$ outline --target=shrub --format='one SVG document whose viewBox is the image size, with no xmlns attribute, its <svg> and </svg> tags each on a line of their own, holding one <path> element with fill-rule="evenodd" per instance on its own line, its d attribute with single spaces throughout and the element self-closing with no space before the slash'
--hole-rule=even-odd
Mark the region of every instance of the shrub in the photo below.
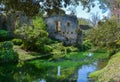
<svg viewBox="0 0 120 82">
<path fill-rule="evenodd" d="M 93 45 L 89 40 L 87 40 L 83 41 L 84 42 L 80 45 L 78 45 L 78 47 L 81 51 L 85 51 L 91 49 Z"/>
<path fill-rule="evenodd" d="M 19 60 L 18 59 L 18 55 L 13 49 L 13 43 L 11 41 L 7 41 L 5 42 L 1 42 L 0 45 L 0 62 L 11 62 Z"/>
<path fill-rule="evenodd" d="M 48 45 L 44 45 L 43 51 L 49 53 L 52 51 L 52 47 Z"/>
<path fill-rule="evenodd" d="M 40 48 L 44 48 L 43 45 L 46 44 L 47 40 L 45 39 L 48 38 L 48 34 L 45 28 L 46 28 L 45 25 L 44 21 L 41 19 L 43 18 L 37 17 L 33 20 L 34 29 L 32 26 L 29 26 L 25 24 L 20 27 L 17 29 L 16 29 L 15 33 L 18 37 L 18 38 L 22 39 L 23 43 L 23 47 L 25 50 L 29 50 L 38 51 L 42 49 Z"/>
<path fill-rule="evenodd" d="M 4 30 L 0 30 L 0 41 L 2 41 L 6 40 L 9 36 L 8 31 Z"/>
<path fill-rule="evenodd" d="M 66 49 L 68 53 L 71 52 L 77 52 L 78 50 L 78 48 L 71 46 L 67 47 L 66 48 Z"/>
<path fill-rule="evenodd" d="M 110 51 L 113 50 L 112 52 L 118 52 L 116 51 L 120 50 L 120 49 L 119 45 L 120 47 L 119 41 L 120 33 L 119 28 L 120 30 L 120 24 L 117 22 L 111 19 L 109 20 L 108 20 L 100 24 L 98 24 L 98 27 L 94 29 L 89 30 L 88 34 L 87 35 L 86 39 L 90 40 L 94 45 L 95 46 L 102 48 L 106 48 L 109 52 L 110 49 Z"/>
<path fill-rule="evenodd" d="M 56 43 L 49 45 L 52 47 L 52 51 L 49 53 L 52 54 L 52 58 L 54 59 L 58 59 L 65 56 L 67 53 L 66 47 L 62 45 L 64 44 L 61 43 Z"/>
<path fill-rule="evenodd" d="M 21 45 L 22 44 L 22 40 L 20 39 L 13 39 L 12 42 L 16 45 Z"/>
<path fill-rule="evenodd" d="M 12 49 L 13 47 L 13 43 L 10 41 L 4 41 L 6 42 L 1 42 L 0 45 L 0 49 L 7 49 L 5 50 L 9 49 Z"/>
<path fill-rule="evenodd" d="M 3 62 L 10 62 L 17 61 L 18 60 L 18 56 L 16 52 L 15 53 L 13 49 L 5 50 L 4 49 L 0 51 L 0 61 Z"/>
</svg>

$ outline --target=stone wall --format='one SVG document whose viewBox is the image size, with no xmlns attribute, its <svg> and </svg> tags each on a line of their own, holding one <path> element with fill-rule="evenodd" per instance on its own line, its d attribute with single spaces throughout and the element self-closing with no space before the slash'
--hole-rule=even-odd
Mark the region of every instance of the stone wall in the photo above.
<svg viewBox="0 0 120 82">
<path fill-rule="evenodd" d="M 2 29 L 6 30 L 7 29 L 6 24 L 6 16 L 1 14 L 0 15 L 0 29 Z"/>
<path fill-rule="evenodd" d="M 49 36 L 56 39 L 64 42 L 64 43 L 69 45 L 70 44 L 75 44 L 77 41 L 78 36 L 76 31 L 78 27 L 78 22 L 77 17 L 68 15 L 61 16 L 57 15 L 59 16 L 54 16 L 46 18 L 46 20 L 45 20 L 48 27 Z"/>
<path fill-rule="evenodd" d="M 31 20 L 24 14 L 20 12 L 14 12 L 10 13 L 6 15 L 0 14 L 0 29 L 1 29 L 9 31 L 10 36 L 14 37 L 14 30 L 16 29 L 16 25 L 17 23 L 19 28 L 20 27 L 24 24 L 26 24 L 32 26 L 32 20 Z"/>
</svg>

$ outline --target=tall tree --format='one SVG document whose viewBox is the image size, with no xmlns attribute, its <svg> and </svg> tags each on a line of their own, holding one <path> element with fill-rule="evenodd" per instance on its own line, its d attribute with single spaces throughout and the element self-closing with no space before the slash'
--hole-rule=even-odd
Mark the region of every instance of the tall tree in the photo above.
<svg viewBox="0 0 120 82">
<path fill-rule="evenodd" d="M 43 12 L 47 12 L 47 15 L 61 14 L 65 14 L 65 10 L 64 12 L 61 8 L 71 6 L 69 5 L 73 5 L 75 6 L 79 4 L 80 2 L 85 10 L 85 8 L 87 8 L 89 12 L 91 8 L 95 6 L 94 1 L 97 1 L 95 0 L 0 0 L 0 3 L 2 3 L 6 5 L 6 11 L 12 10 L 15 11 L 21 11 L 25 13 L 27 13 L 25 14 L 31 17 L 34 16 L 39 13 L 43 14 Z M 105 6 L 106 3 L 109 7 L 111 0 L 97 0 L 101 3 L 98 4 L 101 4 L 100 7 L 101 8 L 103 9 L 106 8 L 106 4 Z M 120 2 L 120 0 L 116 0 L 119 2 Z"/>
<path fill-rule="evenodd" d="M 0 3 L 3 3 L 5 6 L 5 11 L 8 12 L 11 10 L 14 11 L 20 11 L 25 12 L 27 16 L 32 16 L 36 15 L 39 11 L 39 9 L 40 5 L 36 2 L 35 2 L 32 0 L 4 0 Z"/>
<path fill-rule="evenodd" d="M 84 7 L 84 8 L 88 8 L 90 11 L 91 6 L 94 7 L 94 3 L 92 3 L 96 0 L 3 0 L 1 1 L 0 2 L 1 3 L 5 4 L 6 8 L 6 11 L 8 11 L 12 9 L 12 10 L 17 11 L 21 11 L 25 12 L 28 16 L 33 16 L 37 14 L 41 11 L 44 11 L 48 13 L 48 15 L 53 14 L 53 13 L 57 14 L 61 13 L 64 14 L 64 11 L 60 8 L 65 7 L 66 7 L 70 5 L 78 5 L 80 1 Z"/>
</svg>

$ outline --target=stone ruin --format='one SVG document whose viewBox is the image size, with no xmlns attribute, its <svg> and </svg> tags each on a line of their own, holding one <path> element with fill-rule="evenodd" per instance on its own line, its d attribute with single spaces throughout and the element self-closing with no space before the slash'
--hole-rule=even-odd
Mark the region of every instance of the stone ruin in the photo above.
<svg viewBox="0 0 120 82">
<path fill-rule="evenodd" d="M 32 25 L 32 22 L 24 13 L 20 12 L 12 12 L 6 15 L 4 14 L 0 14 L 0 30 L 7 30 L 8 31 L 10 36 L 14 37 L 14 30 L 16 29 L 16 25 L 18 25 L 18 27 L 22 26 L 23 24 Z"/>
</svg>

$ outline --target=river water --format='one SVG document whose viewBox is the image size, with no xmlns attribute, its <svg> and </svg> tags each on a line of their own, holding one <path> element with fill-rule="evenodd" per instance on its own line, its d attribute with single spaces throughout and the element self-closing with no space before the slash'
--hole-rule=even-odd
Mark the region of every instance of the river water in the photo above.
<svg viewBox="0 0 120 82">
<path fill-rule="evenodd" d="M 92 81 L 93 82 L 93 81 L 90 77 L 89 79 L 88 76 L 91 72 L 93 72 L 97 70 L 97 68 L 100 68 L 96 66 L 98 66 L 98 63 L 97 62 L 93 62 L 92 64 L 85 65 L 81 65 L 83 66 L 78 69 L 77 77 L 78 77 L 76 82 L 91 82 L 91 79 Z M 58 71 L 57 75 L 60 76 L 60 66 L 58 66 Z M 43 79 L 38 82 L 47 82 Z M 76 76 L 76 75 L 75 74 L 75 76 Z"/>
<path fill-rule="evenodd" d="M 30 62 L 24 63 L 10 64 L 12 63 L 8 64 L 4 64 L 0 65 L 0 82 L 90 82 L 88 77 L 89 73 L 90 73 L 99 69 L 100 67 L 101 69 L 101 64 L 103 67 L 104 62 L 101 62 L 99 61 L 87 64 L 83 64 L 81 63 L 85 61 L 77 61 L 81 58 L 82 60 L 84 59 L 86 59 L 80 56 L 80 58 L 77 56 L 80 54 L 77 54 L 75 58 L 74 54 L 71 58 L 73 59 L 68 60 L 56 61 L 39 60 L 35 60 Z M 78 69 L 74 70 L 72 70 L 72 68 L 77 65 L 73 65 L 76 64 L 78 65 Z M 69 73 L 70 75 L 71 70 L 73 71 L 70 76 L 66 77 Z M 93 55 L 89 54 L 88 57 L 89 58 L 92 56 Z M 74 81 L 70 81 L 73 79 L 74 79 Z M 80 67 L 79 65 L 78 63 L 80 63 Z M 88 60 L 89 61 L 90 59 L 88 59 Z M 75 75 L 75 79 L 74 77 Z M 86 55 L 85 56 L 86 58 Z"/>
<path fill-rule="evenodd" d="M 90 80 L 88 77 L 88 76 L 90 73 L 95 71 L 96 69 L 97 71 L 97 66 L 96 68 L 97 64 L 96 62 L 92 63 L 94 64 L 84 65 L 78 69 L 78 77 L 77 82 L 89 82 Z"/>
</svg>

